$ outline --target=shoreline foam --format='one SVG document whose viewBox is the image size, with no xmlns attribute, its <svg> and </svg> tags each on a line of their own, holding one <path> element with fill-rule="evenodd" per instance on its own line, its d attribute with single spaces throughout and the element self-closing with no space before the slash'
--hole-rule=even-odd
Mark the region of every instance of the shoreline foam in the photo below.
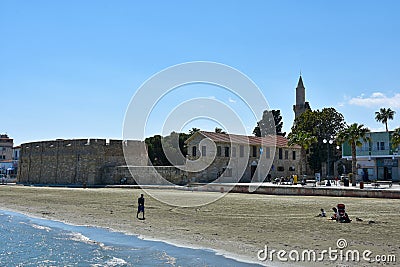
<svg viewBox="0 0 400 267">
<path fill-rule="evenodd" d="M 18 211 L 1 208 L 0 210 L 0 214 L 7 215 L 13 215 L 22 216 L 27 218 L 33 221 L 33 225 L 28 225 L 39 230 L 44 230 L 48 232 L 54 227 L 65 229 L 61 226 L 67 226 L 65 230 L 71 231 L 70 235 L 72 240 L 89 244 L 94 244 L 98 245 L 103 248 L 109 247 L 103 243 L 103 242 L 89 238 L 82 233 L 71 230 L 71 228 L 75 228 L 88 227 L 98 230 L 106 231 L 111 233 L 122 234 L 128 236 L 132 236 L 140 240 L 152 242 L 166 244 L 178 248 L 190 249 L 195 250 L 212 253 L 217 256 L 236 261 L 240 263 L 245 263 L 259 265 L 263 265 L 256 262 L 249 261 L 245 259 L 240 258 L 235 255 L 230 256 L 227 252 L 215 250 L 210 248 L 204 247 L 190 246 L 168 240 L 164 240 L 155 238 L 149 238 L 129 232 L 123 232 L 110 228 L 106 228 L 96 225 L 80 225 L 68 223 L 64 221 L 50 219 L 39 217 L 29 213 L 23 213 Z"/>
</svg>

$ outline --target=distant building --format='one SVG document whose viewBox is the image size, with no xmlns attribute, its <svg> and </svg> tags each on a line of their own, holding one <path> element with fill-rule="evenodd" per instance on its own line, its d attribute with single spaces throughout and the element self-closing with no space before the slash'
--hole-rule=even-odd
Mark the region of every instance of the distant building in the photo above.
<svg viewBox="0 0 400 267">
<path fill-rule="evenodd" d="M 400 180 L 399 159 L 399 147 L 395 148 L 392 148 L 391 137 L 391 132 L 371 132 L 366 135 L 370 137 L 370 142 L 362 142 L 362 146 L 356 148 L 357 156 L 357 170 L 359 178 L 365 181 L 370 180 L 387 180 L 398 181 Z M 348 160 L 352 160 L 351 149 L 349 142 L 342 145 L 342 157 Z"/>
<path fill-rule="evenodd" d="M 6 177 L 12 176 L 15 168 L 15 164 L 13 160 L 13 139 L 8 136 L 7 134 L 0 134 L 0 174 L 3 174 L 8 176 Z"/>
<path fill-rule="evenodd" d="M 305 112 L 306 110 L 310 110 L 311 109 L 309 103 L 310 102 L 306 102 L 306 98 L 305 89 L 302 78 L 302 76 L 300 75 L 297 87 L 296 88 L 296 101 L 294 106 L 293 104 L 293 110 L 295 114 L 295 119 Z"/>
<path fill-rule="evenodd" d="M 285 137 L 277 135 L 275 136 L 259 137 L 199 131 L 194 134 L 185 142 L 188 148 L 188 160 L 201 160 L 207 162 L 212 162 L 207 168 L 202 171 L 196 172 L 188 172 L 188 176 L 191 181 L 202 182 L 209 182 L 214 180 L 221 176 L 223 182 L 231 182 L 239 180 L 243 182 L 258 181 L 264 181 L 267 177 L 260 177 L 256 171 L 262 156 L 270 163 L 271 169 L 265 171 L 270 178 L 283 177 L 287 177 L 294 174 L 298 174 L 298 169 L 300 162 L 300 146 L 288 146 L 288 141 Z M 229 165 L 234 166 L 243 166 L 244 172 L 242 176 L 238 177 L 235 168 L 230 168 Z M 191 166 L 187 164 L 188 171 Z"/>
<path fill-rule="evenodd" d="M 8 177 L 12 178 L 16 178 L 18 170 L 18 166 L 19 160 L 21 146 L 17 146 L 12 148 L 12 166 L 9 166 L 6 171 Z"/>
<path fill-rule="evenodd" d="M 0 134 L 0 161 L 9 161 L 13 159 L 13 139 L 9 138 L 7 134 Z"/>
</svg>

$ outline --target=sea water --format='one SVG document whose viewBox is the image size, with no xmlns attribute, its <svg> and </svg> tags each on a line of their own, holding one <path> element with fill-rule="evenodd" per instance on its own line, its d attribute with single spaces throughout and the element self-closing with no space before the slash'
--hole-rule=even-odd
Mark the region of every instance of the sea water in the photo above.
<svg viewBox="0 0 400 267">
<path fill-rule="evenodd" d="M 253 264 L 241 262 L 221 256 L 210 250 L 195 249 L 179 247 L 162 242 L 145 240 L 139 238 L 135 236 L 96 227 L 70 225 L 60 222 L 30 217 L 14 212 L 0 210 L 0 266 L 130 266 L 257 266 Z"/>
</svg>

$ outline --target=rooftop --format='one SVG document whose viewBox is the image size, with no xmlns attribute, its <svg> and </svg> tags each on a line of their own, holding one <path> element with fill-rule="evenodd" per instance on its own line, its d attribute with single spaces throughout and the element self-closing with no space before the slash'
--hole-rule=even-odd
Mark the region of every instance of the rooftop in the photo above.
<svg viewBox="0 0 400 267">
<path fill-rule="evenodd" d="M 226 143 L 247 144 L 251 145 L 255 145 L 274 146 L 275 145 L 279 147 L 289 147 L 288 143 L 288 139 L 282 136 L 278 135 L 269 135 L 265 137 L 260 137 L 241 135 L 231 134 L 219 133 L 203 131 L 199 131 L 186 140 L 186 143 L 190 141 L 192 137 L 196 134 L 200 134 L 207 138 L 208 138 L 215 142 Z M 290 147 L 297 148 L 301 147 L 296 145 Z"/>
</svg>

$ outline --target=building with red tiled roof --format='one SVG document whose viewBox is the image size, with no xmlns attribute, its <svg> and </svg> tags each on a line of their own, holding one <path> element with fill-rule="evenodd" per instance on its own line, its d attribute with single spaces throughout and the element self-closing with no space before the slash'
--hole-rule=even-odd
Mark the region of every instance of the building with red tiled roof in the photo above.
<svg viewBox="0 0 400 267">
<path fill-rule="evenodd" d="M 186 144 L 188 149 L 188 175 L 192 181 L 203 182 L 209 182 L 217 179 L 221 182 L 235 182 L 240 181 L 245 182 L 256 181 L 258 182 L 279 177 L 288 177 L 297 173 L 300 162 L 300 146 L 289 146 L 287 138 L 277 135 L 271 135 L 264 137 L 258 137 L 241 135 L 199 131 L 186 140 Z"/>
</svg>

